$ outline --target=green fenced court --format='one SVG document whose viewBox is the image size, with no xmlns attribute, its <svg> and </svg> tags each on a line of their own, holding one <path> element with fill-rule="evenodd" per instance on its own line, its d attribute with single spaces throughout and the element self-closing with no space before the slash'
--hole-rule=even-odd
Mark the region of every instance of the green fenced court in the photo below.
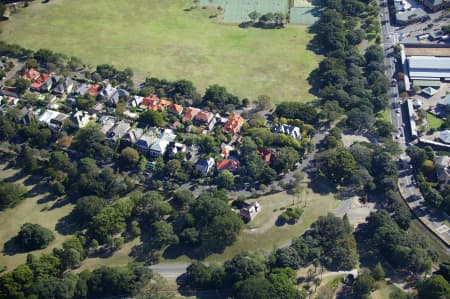
<svg viewBox="0 0 450 299">
<path fill-rule="evenodd" d="M 319 17 L 320 9 L 316 7 L 292 7 L 290 10 L 290 24 L 299 25 L 311 25 L 315 23 L 318 19 Z"/>
<path fill-rule="evenodd" d="M 289 0 L 200 0 L 200 4 L 209 5 L 215 5 L 222 6 L 224 9 L 223 21 L 228 22 L 244 22 L 250 20 L 248 14 L 253 11 L 257 11 L 258 13 L 263 14 L 271 12 L 281 12 L 287 15 L 289 8 Z"/>
</svg>

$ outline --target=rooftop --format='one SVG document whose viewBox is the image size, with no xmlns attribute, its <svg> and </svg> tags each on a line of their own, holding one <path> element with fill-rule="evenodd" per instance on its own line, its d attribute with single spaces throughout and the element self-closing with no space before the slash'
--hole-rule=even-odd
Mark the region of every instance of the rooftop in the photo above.
<svg viewBox="0 0 450 299">
<path fill-rule="evenodd" d="M 427 14 L 424 10 L 420 8 L 416 8 L 416 9 L 407 10 L 402 12 L 398 12 L 396 15 L 396 20 L 400 22 L 406 22 L 412 19 L 419 19 L 427 16 Z"/>
<path fill-rule="evenodd" d="M 450 95 L 447 95 L 446 97 L 442 99 L 439 103 L 440 105 L 449 106 L 450 104 Z"/>
<path fill-rule="evenodd" d="M 439 139 L 443 142 L 449 144 L 450 144 L 450 130 L 446 130 L 441 132 L 440 131 Z"/>
<path fill-rule="evenodd" d="M 413 80 L 419 78 L 417 79 L 450 78 L 450 57 L 421 56 L 412 56 L 408 58 L 409 68 L 409 72 L 410 76 Z"/>
</svg>

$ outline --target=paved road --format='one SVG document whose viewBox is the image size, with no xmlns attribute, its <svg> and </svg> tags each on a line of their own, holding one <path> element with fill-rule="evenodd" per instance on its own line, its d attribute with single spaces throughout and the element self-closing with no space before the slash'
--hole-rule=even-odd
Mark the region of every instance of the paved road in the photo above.
<svg viewBox="0 0 450 299">
<path fill-rule="evenodd" d="M 421 221 L 429 229 L 439 235 L 442 241 L 442 245 L 449 251 L 448 244 L 450 244 L 450 229 L 443 221 L 447 218 L 440 214 L 433 213 L 425 204 L 425 202 L 419 190 L 413 182 L 413 174 L 400 170 L 399 187 L 399 191 L 404 197 L 410 209 Z M 389 103 L 391 108 L 391 118 L 395 131 L 393 137 L 399 144 L 402 151 L 400 156 L 405 162 L 405 166 L 409 172 L 410 167 L 409 160 L 405 152 L 407 147 L 407 144 L 410 140 L 409 132 L 404 131 L 408 126 L 403 123 L 409 121 L 405 105 L 399 105 L 398 91 L 397 86 L 392 86 L 389 91 Z M 395 73 L 395 67 L 392 47 L 397 43 L 397 35 L 395 28 L 391 25 L 388 5 L 383 5 L 387 0 L 380 1 L 380 10 L 382 26 L 383 48 L 385 55 L 385 69 L 387 77 L 392 79 Z"/>
<path fill-rule="evenodd" d="M 191 263 L 177 263 L 173 264 L 158 264 L 150 266 L 149 268 L 166 278 L 176 278 L 185 273 L 187 268 L 190 264 Z"/>
</svg>

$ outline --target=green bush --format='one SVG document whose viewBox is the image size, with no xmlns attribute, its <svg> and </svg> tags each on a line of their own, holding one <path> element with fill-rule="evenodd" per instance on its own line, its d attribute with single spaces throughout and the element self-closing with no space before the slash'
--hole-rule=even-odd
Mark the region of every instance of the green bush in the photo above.
<svg viewBox="0 0 450 299">
<path fill-rule="evenodd" d="M 18 235 L 16 239 L 17 243 L 25 250 L 33 250 L 42 249 L 46 247 L 50 242 L 54 240 L 54 236 L 52 231 L 37 224 L 26 223 L 22 225 L 22 226 Z"/>
</svg>

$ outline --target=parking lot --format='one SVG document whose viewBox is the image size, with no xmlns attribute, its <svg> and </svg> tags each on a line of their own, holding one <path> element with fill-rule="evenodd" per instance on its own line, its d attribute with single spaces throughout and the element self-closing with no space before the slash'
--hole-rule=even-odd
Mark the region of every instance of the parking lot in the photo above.
<svg viewBox="0 0 450 299">
<path fill-rule="evenodd" d="M 400 27 L 393 25 L 396 33 L 397 40 L 405 42 L 409 40 L 417 41 L 417 36 L 427 33 L 435 33 L 441 30 L 441 27 L 449 24 L 450 19 L 445 10 L 433 13 L 428 13 L 430 19 L 426 21 L 412 24 L 405 26 Z M 423 6 L 413 1 L 407 1 L 411 3 L 411 6 L 414 8 L 420 7 L 424 9 Z M 427 40 L 422 40 L 424 43 L 432 41 Z"/>
<path fill-rule="evenodd" d="M 421 93 L 414 96 L 415 99 L 419 99 L 422 103 L 422 109 L 426 110 L 430 109 L 434 110 L 438 105 L 438 104 L 442 99 L 446 97 L 449 92 L 450 94 L 450 83 L 441 83 L 441 86 L 433 96 L 429 97 Z"/>
</svg>

